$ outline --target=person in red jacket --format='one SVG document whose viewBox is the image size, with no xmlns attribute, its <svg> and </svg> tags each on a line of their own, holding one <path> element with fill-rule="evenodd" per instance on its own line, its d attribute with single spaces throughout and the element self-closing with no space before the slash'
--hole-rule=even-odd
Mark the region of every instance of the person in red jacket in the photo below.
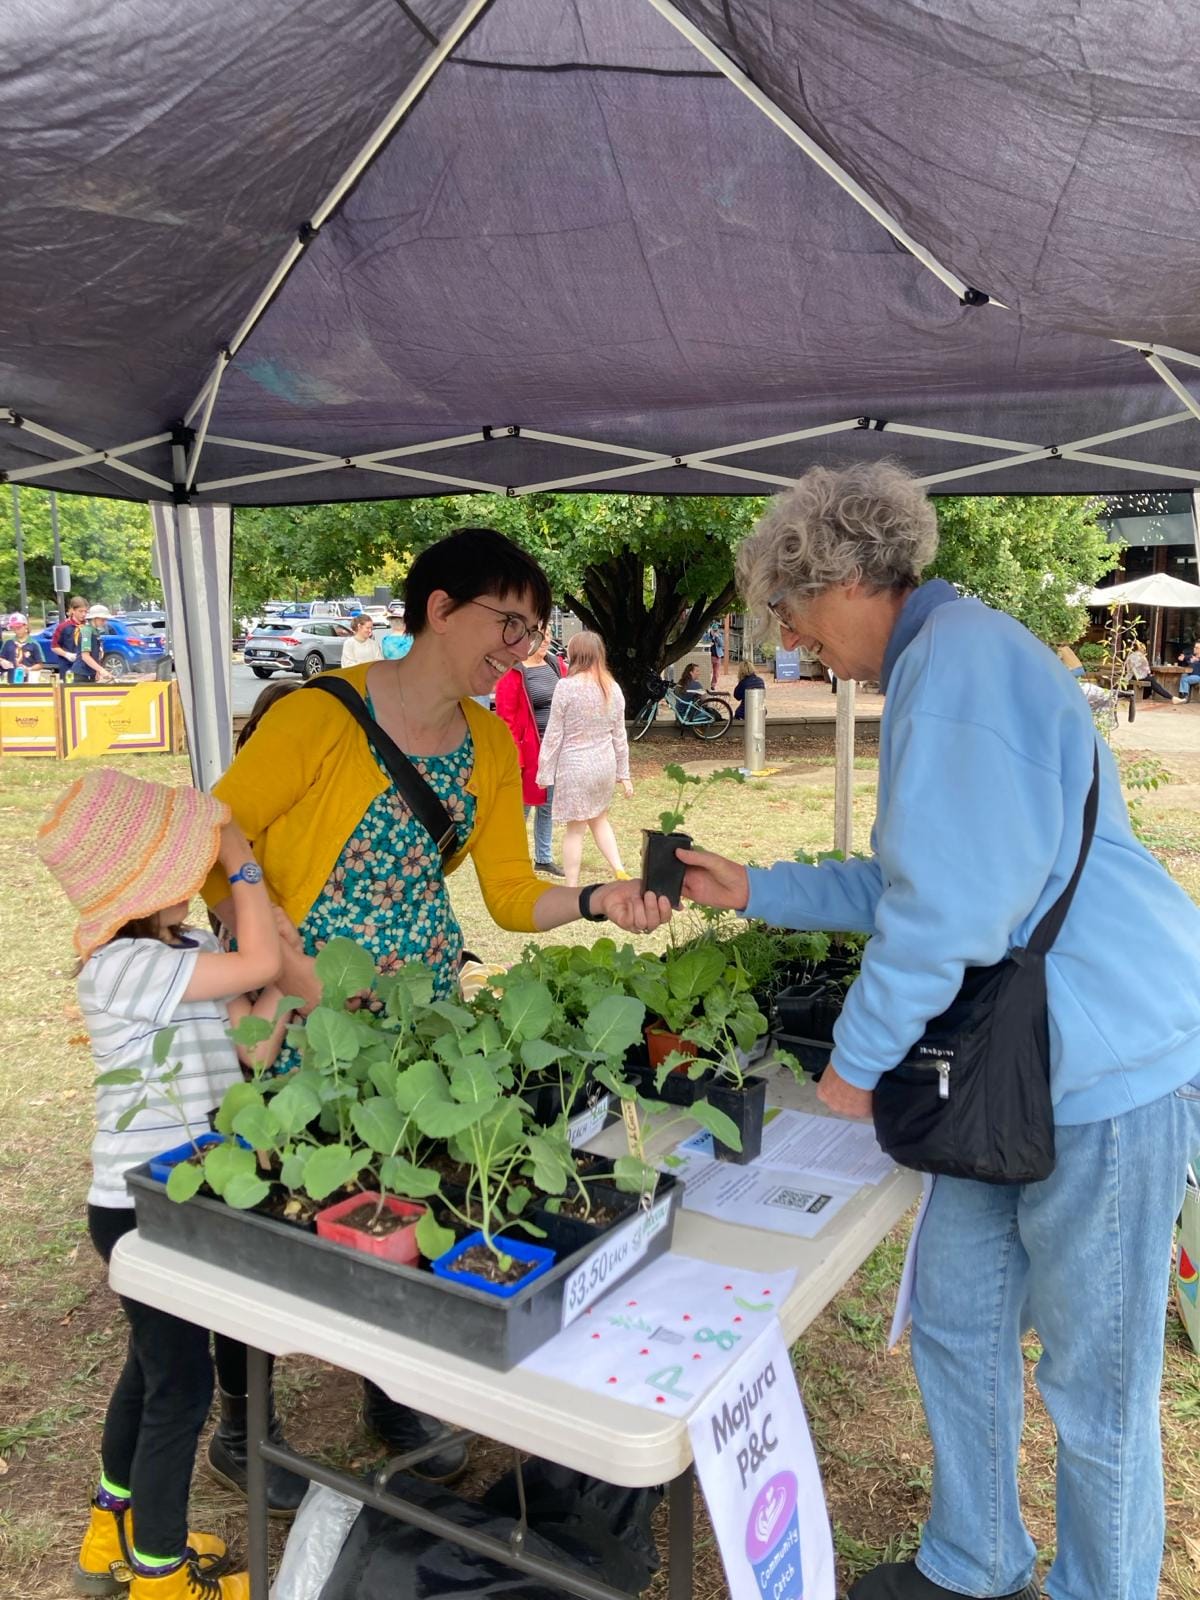
<svg viewBox="0 0 1200 1600">
<path fill-rule="evenodd" d="M 534 838 L 534 868 L 550 876 L 563 877 L 562 870 L 553 862 L 552 787 L 539 788 L 536 778 L 541 743 L 547 724 L 555 686 L 565 673 L 563 662 L 555 657 L 548 658 L 549 642 L 547 637 L 534 653 L 500 679 L 495 690 L 495 711 L 509 726 L 518 749 L 526 818 L 535 807 Z"/>
</svg>

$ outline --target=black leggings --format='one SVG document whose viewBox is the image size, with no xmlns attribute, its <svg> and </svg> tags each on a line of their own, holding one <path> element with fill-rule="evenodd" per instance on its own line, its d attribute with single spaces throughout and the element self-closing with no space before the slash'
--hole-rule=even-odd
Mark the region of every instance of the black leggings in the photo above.
<svg viewBox="0 0 1200 1600">
<path fill-rule="evenodd" d="M 109 1481 L 129 1491 L 134 1508 L 136 1549 L 142 1554 L 162 1558 L 181 1556 L 187 1544 L 187 1505 L 197 1442 L 209 1410 L 213 1382 L 208 1330 L 121 1295 L 120 1299 L 130 1330 L 126 1360 L 109 1402 L 101 1442 L 102 1470 Z M 134 1210 L 88 1206 L 88 1228 L 94 1246 L 106 1264 L 118 1239 L 136 1226 Z"/>
</svg>

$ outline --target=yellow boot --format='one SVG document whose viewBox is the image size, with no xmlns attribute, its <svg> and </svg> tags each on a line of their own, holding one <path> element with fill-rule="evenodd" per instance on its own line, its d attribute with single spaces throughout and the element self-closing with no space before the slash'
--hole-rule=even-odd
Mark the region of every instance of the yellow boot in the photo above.
<svg viewBox="0 0 1200 1600">
<path fill-rule="evenodd" d="M 76 1593 L 90 1597 L 107 1597 L 121 1594 L 130 1582 L 132 1574 L 128 1564 L 128 1554 L 133 1540 L 132 1513 L 127 1503 L 107 1508 L 94 1499 L 91 1506 L 90 1521 L 82 1542 L 73 1585 Z M 227 1553 L 226 1544 L 218 1536 L 189 1530 L 188 1537 L 189 1549 L 200 1559 L 203 1569 L 210 1572 L 222 1563 Z"/>
<path fill-rule="evenodd" d="M 161 1574 L 148 1574 L 143 1570 L 133 1570 L 129 1591 L 129 1600 L 249 1600 L 250 1591 L 248 1572 L 229 1573 L 217 1578 L 199 1559 L 190 1557 L 179 1565 Z"/>
</svg>

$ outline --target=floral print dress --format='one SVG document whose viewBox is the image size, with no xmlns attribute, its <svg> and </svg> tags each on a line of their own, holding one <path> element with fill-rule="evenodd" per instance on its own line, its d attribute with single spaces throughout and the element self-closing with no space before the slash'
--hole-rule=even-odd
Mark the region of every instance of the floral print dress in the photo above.
<svg viewBox="0 0 1200 1600">
<path fill-rule="evenodd" d="M 405 961 L 422 961 L 433 971 L 435 998 L 446 998 L 454 991 L 463 944 L 461 931 L 452 909 L 437 847 L 399 794 L 377 755 L 375 759 L 389 779 L 387 789 L 374 799 L 344 847 L 324 887 L 298 929 L 306 952 L 314 956 L 334 937 L 349 937 L 373 955 L 380 975 L 395 972 Z M 446 808 L 464 840 L 474 826 L 476 798 L 465 790 L 473 770 L 473 743 L 469 732 L 457 749 L 446 755 L 410 758 Z M 275 1062 L 275 1073 L 287 1072 L 299 1064 L 299 1053 L 285 1044 Z"/>
</svg>

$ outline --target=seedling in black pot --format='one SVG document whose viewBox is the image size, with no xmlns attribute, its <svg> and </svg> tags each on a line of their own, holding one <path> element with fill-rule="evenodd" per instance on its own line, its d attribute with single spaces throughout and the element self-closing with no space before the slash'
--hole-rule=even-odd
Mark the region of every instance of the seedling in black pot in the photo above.
<svg viewBox="0 0 1200 1600">
<path fill-rule="evenodd" d="M 692 836 L 680 830 L 699 795 L 685 802 L 686 789 L 693 786 L 698 788 L 725 781 L 744 782 L 744 774 L 737 768 L 721 769 L 705 777 L 688 774 L 679 764 L 666 765 L 664 774 L 678 786 L 674 807 L 660 814 L 660 830 L 643 830 L 643 846 L 641 876 L 643 888 L 653 893 L 666 896 L 674 908 L 679 906 L 686 867 L 675 855 L 679 848 L 690 849 L 693 844 Z"/>
</svg>

